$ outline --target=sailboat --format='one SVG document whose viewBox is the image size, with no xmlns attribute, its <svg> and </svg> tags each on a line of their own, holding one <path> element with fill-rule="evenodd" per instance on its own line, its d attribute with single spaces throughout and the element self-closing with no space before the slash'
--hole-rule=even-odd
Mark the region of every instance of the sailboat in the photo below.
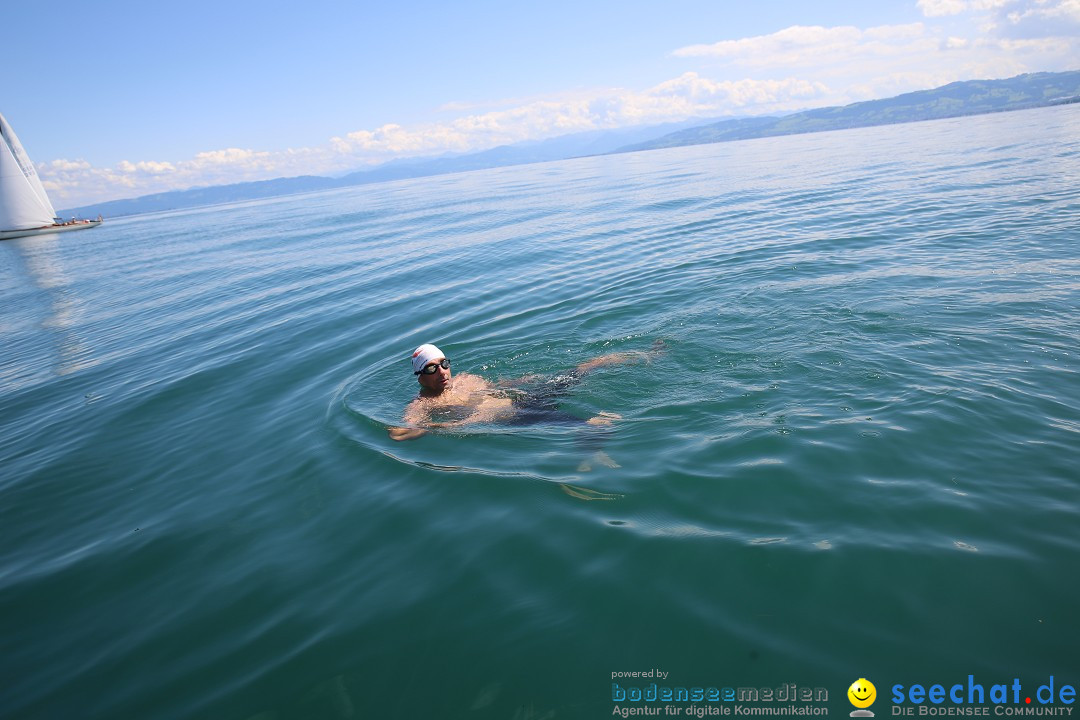
<svg viewBox="0 0 1080 720">
<path fill-rule="evenodd" d="M 18 237 L 84 229 L 99 226 L 102 221 L 100 217 L 96 220 L 72 220 L 64 222 L 57 216 L 33 165 L 14 132 L 4 117 L 0 113 L 0 240 Z"/>
</svg>

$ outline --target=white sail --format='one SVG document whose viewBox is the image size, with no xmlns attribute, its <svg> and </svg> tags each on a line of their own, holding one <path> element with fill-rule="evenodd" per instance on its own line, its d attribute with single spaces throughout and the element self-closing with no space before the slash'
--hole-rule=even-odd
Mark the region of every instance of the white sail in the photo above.
<svg viewBox="0 0 1080 720">
<path fill-rule="evenodd" d="M 54 224 L 56 212 L 48 198 L 32 163 L 7 121 L 0 114 L 0 231 L 25 230 Z"/>
</svg>

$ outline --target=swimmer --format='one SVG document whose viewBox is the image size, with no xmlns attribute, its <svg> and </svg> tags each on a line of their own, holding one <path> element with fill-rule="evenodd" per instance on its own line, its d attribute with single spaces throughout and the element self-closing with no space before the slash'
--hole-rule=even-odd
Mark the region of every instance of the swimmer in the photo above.
<svg viewBox="0 0 1080 720">
<path fill-rule="evenodd" d="M 412 355 L 413 372 L 422 388 L 405 409 L 403 416 L 404 427 L 389 427 L 389 436 L 396 441 L 409 440 L 422 436 L 432 429 L 455 427 L 478 423 L 499 423 L 511 425 L 526 425 L 540 422 L 581 423 L 592 425 L 609 425 L 621 416 L 605 412 L 586 420 L 558 410 L 556 400 L 578 382 L 585 373 L 602 366 L 649 360 L 662 351 L 663 341 L 658 340 L 650 352 L 618 352 L 597 357 L 580 364 L 571 372 L 548 381 L 532 392 L 512 394 L 504 390 L 540 379 L 534 375 L 497 383 L 492 383 L 478 376 L 466 373 L 452 374 L 450 361 L 435 345 L 425 344 L 418 347 Z"/>
</svg>

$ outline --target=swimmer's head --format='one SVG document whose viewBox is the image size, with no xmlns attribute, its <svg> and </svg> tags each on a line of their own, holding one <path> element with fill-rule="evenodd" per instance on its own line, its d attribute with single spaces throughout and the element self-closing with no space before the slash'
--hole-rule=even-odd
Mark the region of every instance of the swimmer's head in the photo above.
<svg viewBox="0 0 1080 720">
<path fill-rule="evenodd" d="M 416 348 L 412 356 L 412 362 L 414 374 L 419 374 L 425 366 L 445 358 L 445 356 L 439 348 L 432 344 L 423 344 Z"/>
<path fill-rule="evenodd" d="M 419 383 L 427 390 L 438 392 L 445 388 L 449 383 L 451 375 L 448 361 L 442 351 L 433 344 L 425 344 L 418 347 L 413 353 L 412 360 L 414 371 Z"/>
</svg>

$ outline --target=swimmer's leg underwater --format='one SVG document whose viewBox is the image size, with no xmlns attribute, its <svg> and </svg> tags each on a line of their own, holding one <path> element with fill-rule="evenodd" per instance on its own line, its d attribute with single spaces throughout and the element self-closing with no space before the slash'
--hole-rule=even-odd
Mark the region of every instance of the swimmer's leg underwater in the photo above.
<svg viewBox="0 0 1080 720">
<path fill-rule="evenodd" d="M 578 471 L 587 472 L 596 464 L 614 467 L 620 466 L 602 449 L 612 434 L 609 427 L 614 419 L 620 419 L 616 414 L 603 412 L 589 419 L 582 418 L 559 408 L 558 400 L 568 394 L 572 388 L 581 382 L 584 373 L 576 370 L 551 379 L 522 393 L 514 398 L 515 413 L 504 422 L 509 426 L 522 427 L 547 424 L 580 428 L 577 434 L 575 444 L 585 457 L 578 466 Z"/>
</svg>

